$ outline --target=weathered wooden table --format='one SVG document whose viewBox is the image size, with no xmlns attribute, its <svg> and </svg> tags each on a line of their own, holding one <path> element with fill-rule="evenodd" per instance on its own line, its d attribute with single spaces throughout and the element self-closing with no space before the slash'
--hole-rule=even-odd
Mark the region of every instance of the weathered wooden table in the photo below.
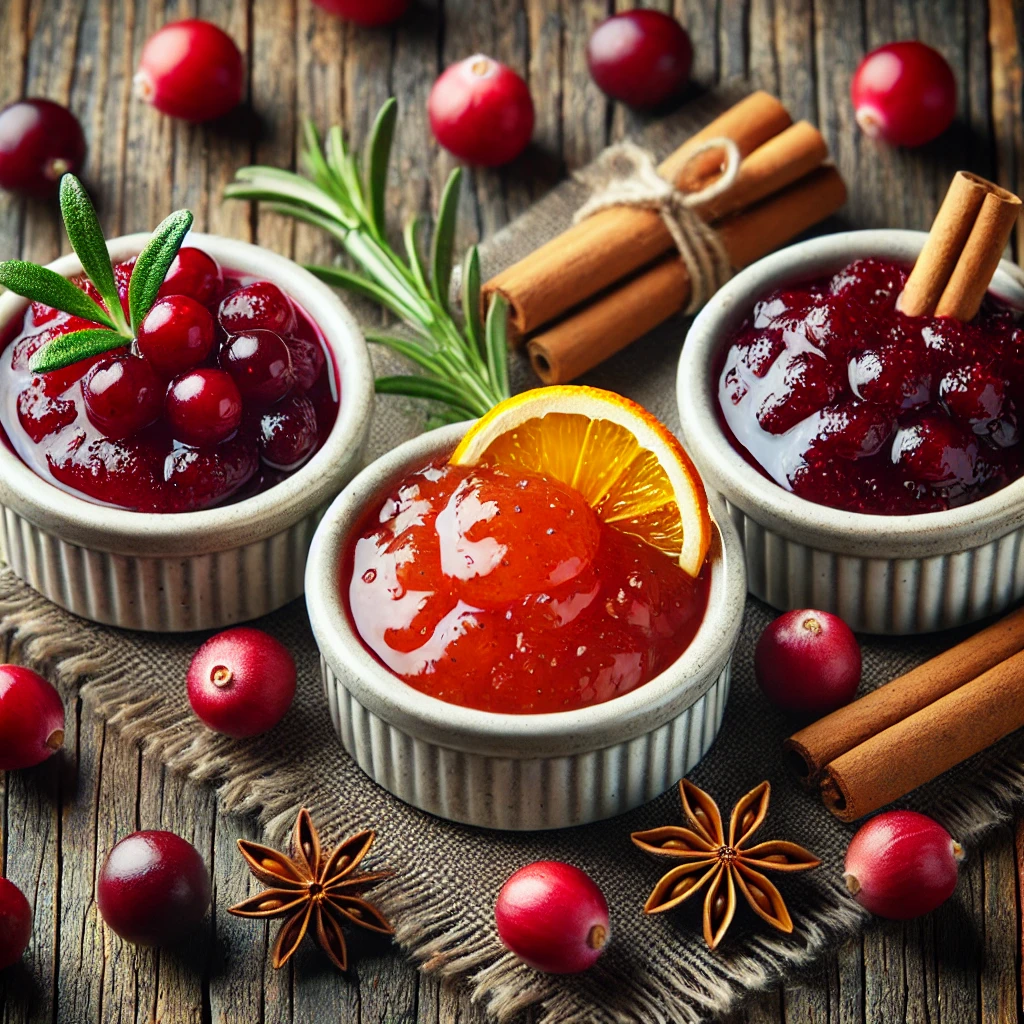
<svg viewBox="0 0 1024 1024">
<path fill-rule="evenodd" d="M 584 53 L 588 30 L 617 5 L 611 0 L 423 0 L 396 31 L 367 32 L 346 27 L 303 0 L 0 0 L 0 104 L 31 94 L 68 102 L 83 121 L 91 146 L 86 174 L 109 235 L 150 228 L 172 208 L 190 206 L 200 228 L 261 243 L 305 261 L 331 255 L 322 237 L 300 226 L 218 198 L 237 165 L 255 161 L 292 166 L 299 122 L 340 123 L 359 141 L 382 100 L 394 93 L 402 103 L 390 200 L 395 223 L 434 204 L 452 161 L 432 143 L 425 111 L 428 89 L 441 66 L 482 49 L 526 74 L 537 106 L 536 146 L 528 157 L 504 173 L 471 173 L 462 202 L 462 242 L 489 235 L 562 176 L 639 123 L 633 114 L 607 103 L 588 78 Z M 456 991 L 418 973 L 397 954 L 358 962 L 358 984 L 345 981 L 311 950 L 277 974 L 267 967 L 267 931 L 218 912 L 189 956 L 133 949 L 112 938 L 98 918 L 92 892 L 99 863 L 117 837 L 142 826 L 181 830 L 212 858 L 218 909 L 243 897 L 249 881 L 234 848 L 236 837 L 257 835 L 253 822 L 220 815 L 210 792 L 187 784 L 145 758 L 80 706 L 71 708 L 65 754 L 37 771 L 0 776 L 3 870 L 35 903 L 35 934 L 25 963 L 0 977 L 0 1020 L 89 1024 L 112 1021 L 148 1022 L 471 1021 L 481 1017 Z M 853 193 L 842 221 L 857 226 L 926 227 L 953 169 L 964 165 L 1020 191 L 1024 178 L 1021 95 L 1024 10 L 1012 0 L 674 0 L 695 43 L 695 78 L 703 84 L 739 74 L 779 95 L 795 115 L 820 124 Z M 985 852 L 966 863 L 956 896 L 936 914 L 917 922 L 877 926 L 837 951 L 811 976 L 793 978 L 736 1016 L 757 1022 L 1011 1021 L 1020 1007 L 1020 864 L 1024 849 L 1024 829 L 999 831 Z M 237 40 L 249 61 L 251 110 L 221 125 L 193 128 L 164 119 L 131 98 L 131 77 L 143 41 L 166 20 L 195 14 L 222 24 Z M 914 153 L 880 149 L 856 133 L 848 99 L 849 78 L 863 52 L 886 41 L 916 36 L 939 48 L 952 63 L 961 88 L 960 119 L 943 140 Z M 0 198 L 0 256 L 50 260 L 66 245 L 52 208 Z M 671 11 L 673 0 L 650 4 Z"/>
</svg>

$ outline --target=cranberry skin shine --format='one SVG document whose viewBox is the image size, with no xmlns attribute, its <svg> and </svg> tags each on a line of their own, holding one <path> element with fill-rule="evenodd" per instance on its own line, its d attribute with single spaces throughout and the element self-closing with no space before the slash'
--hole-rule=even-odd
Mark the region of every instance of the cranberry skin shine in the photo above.
<svg viewBox="0 0 1024 1024">
<path fill-rule="evenodd" d="M 50 683 L 32 670 L 20 666 L 0 665 L 0 770 L 5 771 L 32 767 L 46 760 L 62 747 L 64 741 L 65 713 L 60 695 Z"/>
<path fill-rule="evenodd" d="M 31 938 L 32 922 L 31 908 L 24 894 L 10 881 L 0 877 L 0 971 L 11 966 L 20 960 Z"/>
<path fill-rule="evenodd" d="M 157 946 L 172 943 L 184 937 L 203 920 L 211 900 L 211 881 L 207 867 L 196 849 L 184 839 L 172 832 L 152 830 L 133 833 L 117 843 L 109 853 L 97 881 L 97 905 L 105 923 L 124 940 L 140 945 Z"/>
</svg>

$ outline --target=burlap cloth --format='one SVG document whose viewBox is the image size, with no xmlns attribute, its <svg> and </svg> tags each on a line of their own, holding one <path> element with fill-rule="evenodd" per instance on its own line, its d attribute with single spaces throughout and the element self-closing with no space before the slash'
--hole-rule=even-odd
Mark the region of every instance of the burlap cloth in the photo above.
<svg viewBox="0 0 1024 1024">
<path fill-rule="evenodd" d="M 82 696 L 99 714 L 170 766 L 216 787 L 224 810 L 258 813 L 272 840 L 282 839 L 301 804 L 310 808 L 328 843 L 370 825 L 379 833 L 370 864 L 393 867 L 398 873 L 379 895 L 403 949 L 430 970 L 460 976 L 492 1013 L 505 1020 L 536 1003 L 541 1022 L 696 1022 L 728 1009 L 747 993 L 785 977 L 862 924 L 865 916 L 843 890 L 840 867 L 852 829 L 831 817 L 817 800 L 799 790 L 783 765 L 779 745 L 794 723 L 768 705 L 752 681 L 751 658 L 755 640 L 772 613 L 751 599 L 735 659 L 732 689 L 720 737 L 691 777 L 716 798 L 726 815 L 736 799 L 766 777 L 772 784 L 771 808 L 758 839 L 784 838 L 800 843 L 822 857 L 820 870 L 777 879 L 797 926 L 790 937 L 773 933 L 742 906 L 729 936 L 717 952 L 708 951 L 701 936 L 698 905 L 648 919 L 641 907 L 663 868 L 631 845 L 630 832 L 681 821 L 676 790 L 627 815 L 596 825 L 551 833 L 505 834 L 452 825 L 403 805 L 367 779 L 347 756 L 332 732 L 319 678 L 317 654 L 301 601 L 257 624 L 282 639 L 298 657 L 299 687 L 295 704 L 279 727 L 258 741 L 233 741 L 203 730 L 189 712 L 183 678 L 198 637 L 164 638 L 97 627 L 57 610 L 2 570 L 0 574 L 0 630 L 15 637 L 19 657 L 42 668 L 66 688 L 80 684 Z M 493 905 L 500 885 L 515 868 L 546 857 L 573 862 L 592 875 L 607 896 L 612 916 L 612 943 L 598 965 L 581 978 L 551 978 L 535 973 L 504 952 L 493 925 Z M 908 805 L 932 813 L 970 848 L 1024 799 L 1024 738 L 1015 736 L 913 795 Z M 588 383 L 622 391 L 675 427 L 674 374 L 686 321 L 669 324 L 588 375 Z M 567 225 L 581 198 L 579 184 L 566 182 L 488 244 L 483 255 L 486 273 L 505 265 Z M 950 635 L 919 640 L 868 641 L 864 646 L 864 690 L 879 685 L 956 639 Z M 718 93 L 651 127 L 642 141 L 661 156 L 736 96 Z M 418 432 L 423 415 L 412 406 L 384 397 L 377 402 L 370 457 Z M 527 368 L 518 364 L 516 384 L 531 384 Z"/>
</svg>

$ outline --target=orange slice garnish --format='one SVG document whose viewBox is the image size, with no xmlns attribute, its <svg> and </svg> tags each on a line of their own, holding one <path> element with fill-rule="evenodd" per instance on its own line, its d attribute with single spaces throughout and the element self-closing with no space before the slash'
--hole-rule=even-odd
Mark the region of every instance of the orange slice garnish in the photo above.
<svg viewBox="0 0 1024 1024">
<path fill-rule="evenodd" d="M 642 407 L 618 394 L 585 386 L 560 385 L 541 388 L 517 395 L 494 407 L 471 427 L 450 458 L 452 465 L 513 467 L 565 483 L 581 493 L 602 521 L 653 546 L 674 559 L 691 577 L 699 574 L 710 546 L 712 525 L 705 488 L 692 461 L 669 430 Z"/>
</svg>

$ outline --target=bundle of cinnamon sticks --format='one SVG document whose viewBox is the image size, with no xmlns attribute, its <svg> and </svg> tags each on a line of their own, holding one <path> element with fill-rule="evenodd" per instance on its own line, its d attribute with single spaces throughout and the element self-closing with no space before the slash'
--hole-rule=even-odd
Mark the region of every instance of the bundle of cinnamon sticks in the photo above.
<svg viewBox="0 0 1024 1024">
<path fill-rule="evenodd" d="M 1024 608 L 1015 612 L 913 670 L 792 735 L 783 746 L 803 784 L 820 790 L 825 806 L 842 821 L 853 821 L 903 796 L 1018 729 L 1024 727 Z"/>
<path fill-rule="evenodd" d="M 484 285 L 485 302 L 497 291 L 510 302 L 512 337 L 527 346 L 532 365 L 545 384 L 572 381 L 688 305 L 691 292 L 690 275 L 675 246 L 671 233 L 658 210 L 619 206 L 593 213 Z M 683 193 L 698 193 L 724 173 L 723 152 L 717 149 L 700 151 L 711 139 L 732 139 L 742 159 L 730 187 L 694 211 L 716 231 L 734 269 L 749 264 L 837 210 L 846 199 L 845 185 L 836 168 L 825 163 L 828 151 L 820 132 L 806 121 L 794 124 L 781 102 L 764 92 L 756 92 L 738 103 L 685 142 L 658 167 L 659 174 Z"/>
</svg>

